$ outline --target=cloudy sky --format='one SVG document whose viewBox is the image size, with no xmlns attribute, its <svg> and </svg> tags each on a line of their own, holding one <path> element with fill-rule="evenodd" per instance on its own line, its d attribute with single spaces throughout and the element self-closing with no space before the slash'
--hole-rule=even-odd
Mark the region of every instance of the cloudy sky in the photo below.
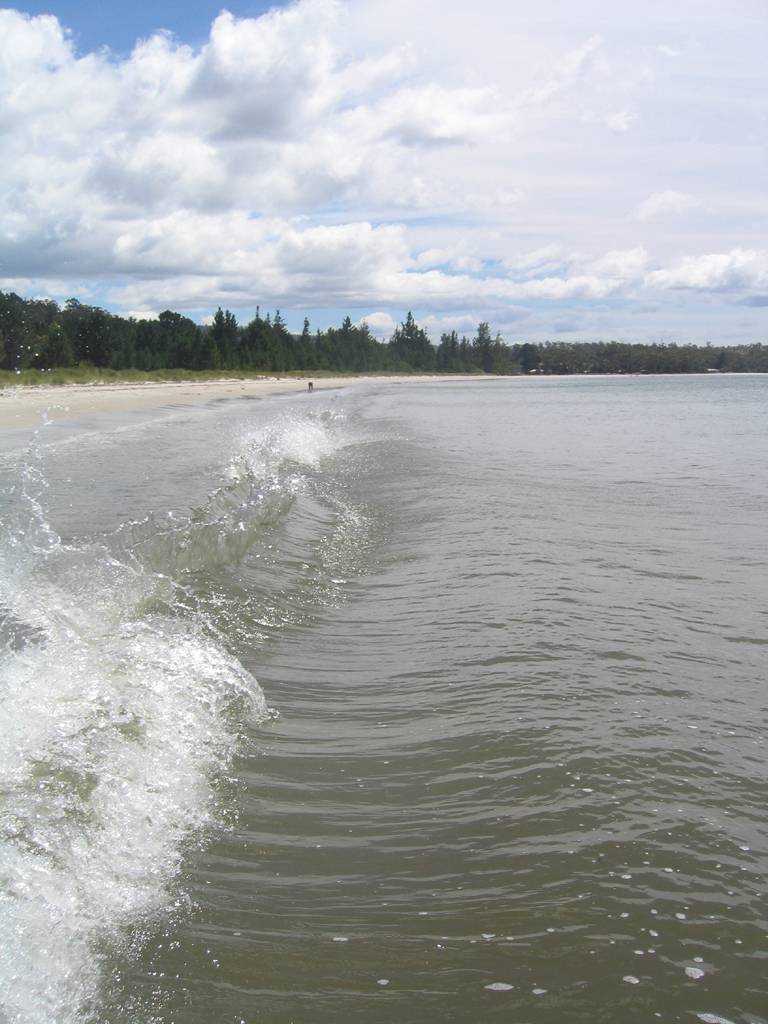
<svg viewBox="0 0 768 1024">
<path fill-rule="evenodd" d="M 309 315 L 313 327 L 364 318 L 384 337 L 410 308 L 436 341 L 445 328 L 468 332 L 485 319 L 509 341 L 615 338 L 644 341 L 768 341 L 768 2 L 761 0 L 491 0 L 307 0 L 278 4 L 237 2 L 224 9 L 201 0 L 69 2 L 0 9 L 0 290 L 64 299 L 71 296 L 124 313 L 147 316 L 171 307 L 203 321 L 220 304 L 248 320 L 257 306 L 280 309 L 291 327 Z"/>
</svg>

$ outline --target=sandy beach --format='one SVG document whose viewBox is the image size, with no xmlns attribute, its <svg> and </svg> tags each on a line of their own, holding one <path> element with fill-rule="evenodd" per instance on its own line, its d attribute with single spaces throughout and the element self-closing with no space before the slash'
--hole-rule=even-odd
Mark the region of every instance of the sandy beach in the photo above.
<svg viewBox="0 0 768 1024">
<path fill-rule="evenodd" d="M 260 397 L 274 394 L 307 392 L 309 376 L 302 378 L 227 379 L 206 381 L 119 383 L 109 384 L 10 387 L 0 389 L 0 431 L 34 427 L 45 421 L 75 420 L 85 416 L 127 412 L 172 406 L 194 405 L 218 399 Z M 408 376 L 393 375 L 384 377 L 351 376 L 320 378 L 312 378 L 314 390 L 334 389 L 373 381 L 380 386 L 427 380 L 456 380 L 458 377 Z"/>
</svg>

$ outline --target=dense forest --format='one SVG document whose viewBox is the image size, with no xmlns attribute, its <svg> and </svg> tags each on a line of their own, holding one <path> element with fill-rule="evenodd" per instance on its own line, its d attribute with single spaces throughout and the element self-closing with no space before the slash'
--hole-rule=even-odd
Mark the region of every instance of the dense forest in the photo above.
<svg viewBox="0 0 768 1024">
<path fill-rule="evenodd" d="M 153 370 L 176 369 L 278 373 L 294 370 L 347 372 L 376 371 L 509 374 L 638 373 L 691 373 L 714 370 L 736 372 L 768 372 L 768 345 L 756 344 L 727 347 L 609 342 L 506 343 L 482 322 L 473 338 L 459 337 L 455 331 L 444 335 L 435 346 L 410 312 L 388 342 L 377 342 L 365 323 L 354 325 L 348 316 L 340 327 L 312 333 L 307 319 L 300 335 L 289 332 L 279 312 L 262 316 L 258 308 L 253 320 L 242 326 L 230 311 L 218 309 L 210 326 L 202 326 L 175 312 L 165 311 L 154 320 L 127 319 L 70 298 L 61 308 L 54 300 L 24 299 L 14 293 L 0 293 L 0 368 L 6 371 L 41 370 L 82 365 L 115 370 Z"/>
</svg>

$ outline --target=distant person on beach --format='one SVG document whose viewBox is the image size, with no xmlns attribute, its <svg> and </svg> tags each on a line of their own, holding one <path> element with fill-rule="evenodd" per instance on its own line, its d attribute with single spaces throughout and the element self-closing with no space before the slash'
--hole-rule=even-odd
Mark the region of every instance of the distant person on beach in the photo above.
<svg viewBox="0 0 768 1024">
<path fill-rule="evenodd" d="M 310 381 L 308 383 L 308 390 L 309 392 L 313 392 L 313 383 L 314 382 Z"/>
</svg>

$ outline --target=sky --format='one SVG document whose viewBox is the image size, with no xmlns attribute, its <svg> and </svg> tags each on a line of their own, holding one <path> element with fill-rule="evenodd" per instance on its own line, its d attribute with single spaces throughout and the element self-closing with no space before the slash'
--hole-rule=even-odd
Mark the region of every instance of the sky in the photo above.
<svg viewBox="0 0 768 1024">
<path fill-rule="evenodd" d="M 410 309 L 436 342 L 447 329 L 471 335 L 482 320 L 509 342 L 597 340 L 730 344 L 768 340 L 768 2 L 760 0 L 644 0 L 564 0 L 299 0 L 289 3 L 236 2 L 224 8 L 199 0 L 68 2 L 0 8 L 0 290 L 91 303 L 125 315 L 152 316 L 169 307 L 204 323 L 220 305 L 247 321 L 260 309 L 280 309 L 290 328 L 334 326 L 347 314 L 386 339 Z"/>
</svg>

